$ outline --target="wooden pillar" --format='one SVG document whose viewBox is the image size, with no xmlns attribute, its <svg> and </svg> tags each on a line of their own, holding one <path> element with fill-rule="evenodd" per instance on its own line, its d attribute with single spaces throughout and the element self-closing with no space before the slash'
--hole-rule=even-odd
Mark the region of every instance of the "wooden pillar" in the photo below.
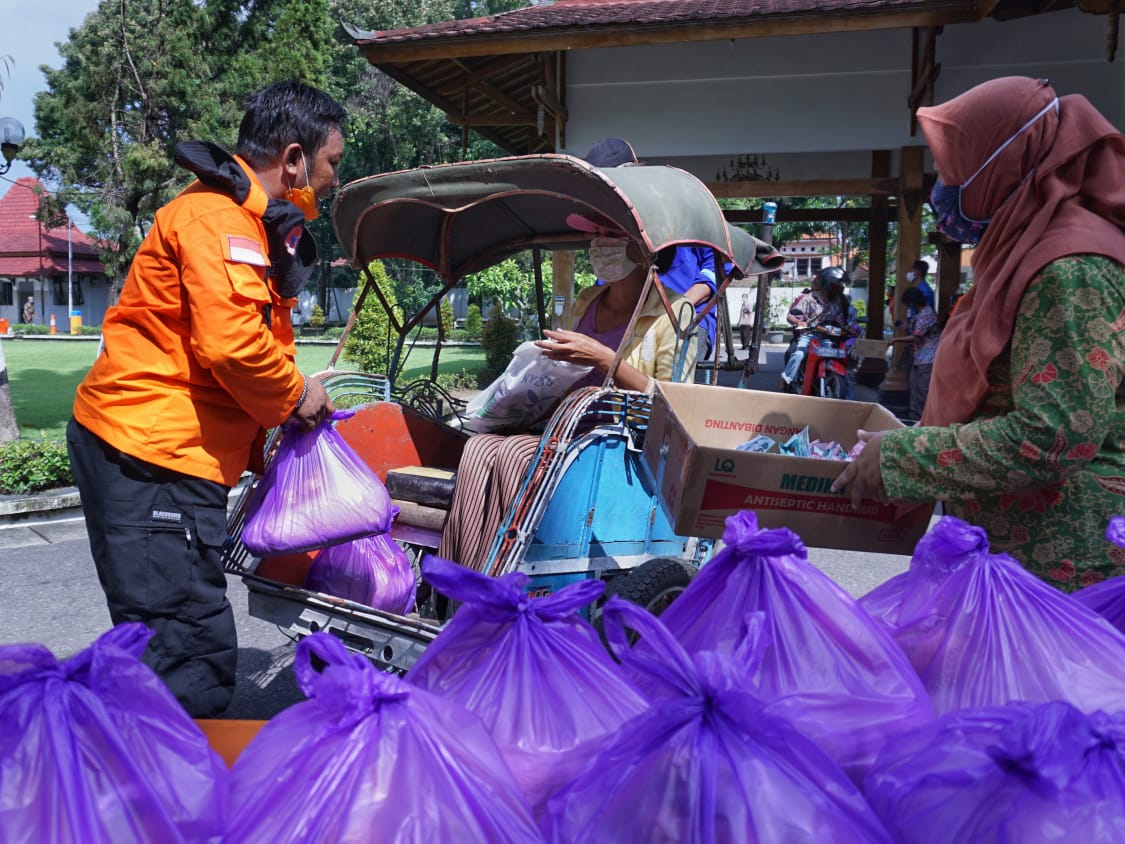
<svg viewBox="0 0 1125 844">
<path fill-rule="evenodd" d="M 552 262 L 553 302 L 549 309 L 551 318 L 550 322 L 554 329 L 571 328 L 562 324 L 562 318 L 554 304 L 561 297 L 564 304 L 563 310 L 568 309 L 574 298 L 574 278 L 575 256 L 573 251 L 565 250 L 553 250 L 552 255 Z"/>
<path fill-rule="evenodd" d="M 939 235 L 938 246 L 938 253 L 937 296 L 938 314 L 944 319 L 948 318 L 951 306 L 951 300 L 961 283 L 961 266 L 962 244 Z"/>
<path fill-rule="evenodd" d="M 871 217 L 869 225 L 869 274 L 867 328 L 866 334 L 868 338 L 882 340 L 884 331 L 883 304 L 885 300 L 887 267 L 886 256 L 889 222 L 889 202 L 886 194 L 876 194 L 871 196 Z M 890 152 L 886 150 L 877 150 L 872 152 L 872 177 L 890 177 Z"/>
<path fill-rule="evenodd" d="M 896 267 L 896 292 L 903 290 L 907 284 L 905 274 L 921 253 L 921 226 L 924 196 L 923 183 L 923 146 L 901 148 L 900 183 L 898 205 Z M 905 344 L 897 344 L 892 365 L 880 386 L 880 401 L 893 410 L 908 407 L 909 372 Z M 896 323 L 905 323 L 906 309 L 897 295 L 894 304 L 894 318 Z M 895 336 L 905 334 L 905 325 L 895 327 Z"/>
</svg>

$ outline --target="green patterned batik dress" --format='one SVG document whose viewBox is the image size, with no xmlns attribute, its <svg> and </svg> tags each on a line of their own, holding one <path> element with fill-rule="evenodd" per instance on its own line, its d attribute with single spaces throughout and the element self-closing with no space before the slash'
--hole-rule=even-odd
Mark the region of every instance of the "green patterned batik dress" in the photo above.
<svg viewBox="0 0 1125 844">
<path fill-rule="evenodd" d="M 1125 550 L 1105 539 L 1109 517 L 1125 512 L 1125 268 L 1102 256 L 1082 255 L 1056 260 L 1031 282 L 1022 300 L 1009 346 L 988 370 L 991 389 L 972 422 L 942 428 L 919 427 L 896 430 L 882 439 L 881 470 L 887 494 L 896 500 L 944 500 L 946 512 L 986 529 L 994 552 L 1007 552 L 1021 561 L 1028 570 L 1066 592 L 1125 572 Z"/>
</svg>

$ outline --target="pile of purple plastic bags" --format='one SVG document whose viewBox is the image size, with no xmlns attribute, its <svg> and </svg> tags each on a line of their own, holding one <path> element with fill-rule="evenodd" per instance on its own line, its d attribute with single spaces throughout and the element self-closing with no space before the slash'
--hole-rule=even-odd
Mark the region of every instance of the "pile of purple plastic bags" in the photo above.
<svg viewBox="0 0 1125 844">
<path fill-rule="evenodd" d="M 722 548 L 659 619 L 614 595 L 602 603 L 602 582 L 578 582 L 546 597 L 529 597 L 524 573 L 490 578 L 431 556 L 422 571 L 432 588 L 459 603 L 459 610 L 404 678 L 386 674 L 327 634 L 314 634 L 297 644 L 297 681 L 307 698 L 268 721 L 228 772 L 191 721 L 139 660 L 148 634 L 128 624 L 106 634 L 85 652 L 63 663 L 33 644 L 0 647 L 0 805 L 0 840 L 7 842 L 439 842 L 731 842 L 916 842 L 929 844 L 1078 841 L 1099 844 L 1125 840 L 1125 576 L 1068 596 L 1044 585 L 1006 555 L 990 553 L 983 531 L 946 516 L 918 544 L 909 569 L 857 601 L 810 563 L 800 538 L 786 529 L 760 530 L 753 512 L 729 518 Z M 1125 546 L 1125 519 L 1114 519 L 1106 534 Z M 597 606 L 600 630 L 584 617 Z"/>
</svg>

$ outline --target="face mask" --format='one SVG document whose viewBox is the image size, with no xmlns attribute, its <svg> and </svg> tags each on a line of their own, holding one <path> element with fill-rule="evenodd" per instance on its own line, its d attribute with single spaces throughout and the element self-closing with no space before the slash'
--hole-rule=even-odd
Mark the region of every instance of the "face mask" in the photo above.
<svg viewBox="0 0 1125 844">
<path fill-rule="evenodd" d="M 607 283 L 619 281 L 625 278 L 637 268 L 638 264 L 630 258 L 627 253 L 629 242 L 623 239 L 615 238 L 594 238 L 589 248 L 588 255 L 591 267 L 599 279 Z"/>
<path fill-rule="evenodd" d="M 1008 146 L 1017 138 L 1052 109 L 1058 110 L 1058 98 L 1056 97 L 1046 106 L 993 152 L 978 169 L 960 186 L 945 185 L 938 177 L 931 193 L 930 202 L 937 220 L 936 229 L 951 239 L 965 244 L 974 245 L 979 243 L 991 219 L 979 220 L 971 218 L 964 214 L 961 208 L 961 197 L 963 192 L 982 171 Z M 1002 207 L 1020 186 L 1015 189 L 998 207 Z M 1033 170 L 1021 180 L 1020 185 L 1032 176 Z"/>
<path fill-rule="evenodd" d="M 916 273 L 913 271 L 908 271 L 906 275 L 906 280 L 913 282 L 916 277 Z"/>
<path fill-rule="evenodd" d="M 311 221 L 316 219 L 319 213 L 315 191 L 309 183 L 306 161 L 302 153 L 302 161 L 305 171 L 306 185 L 300 189 L 290 186 L 285 193 L 285 199 L 294 204 L 303 213 L 306 220 Z"/>
</svg>

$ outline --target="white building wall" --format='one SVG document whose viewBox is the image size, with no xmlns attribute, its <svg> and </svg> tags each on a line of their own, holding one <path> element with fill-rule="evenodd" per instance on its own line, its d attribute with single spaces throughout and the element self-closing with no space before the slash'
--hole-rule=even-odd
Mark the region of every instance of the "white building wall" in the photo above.
<svg viewBox="0 0 1125 844">
<path fill-rule="evenodd" d="M 630 140 L 643 160 L 675 164 L 709 181 L 741 153 L 761 153 L 784 180 L 870 176 L 870 150 L 925 145 L 920 133 L 911 136 L 907 100 L 910 87 L 911 33 L 905 29 L 572 51 L 567 58 L 567 151 L 581 156 L 599 137 L 616 136 Z M 1048 76 L 1060 94 L 1084 93 L 1114 125 L 1125 128 L 1125 62 L 1105 62 L 1106 18 L 1071 9 L 1018 20 L 947 26 L 937 40 L 937 61 L 942 65 L 934 100 L 940 102 L 980 82 L 1001 75 Z"/>
</svg>

